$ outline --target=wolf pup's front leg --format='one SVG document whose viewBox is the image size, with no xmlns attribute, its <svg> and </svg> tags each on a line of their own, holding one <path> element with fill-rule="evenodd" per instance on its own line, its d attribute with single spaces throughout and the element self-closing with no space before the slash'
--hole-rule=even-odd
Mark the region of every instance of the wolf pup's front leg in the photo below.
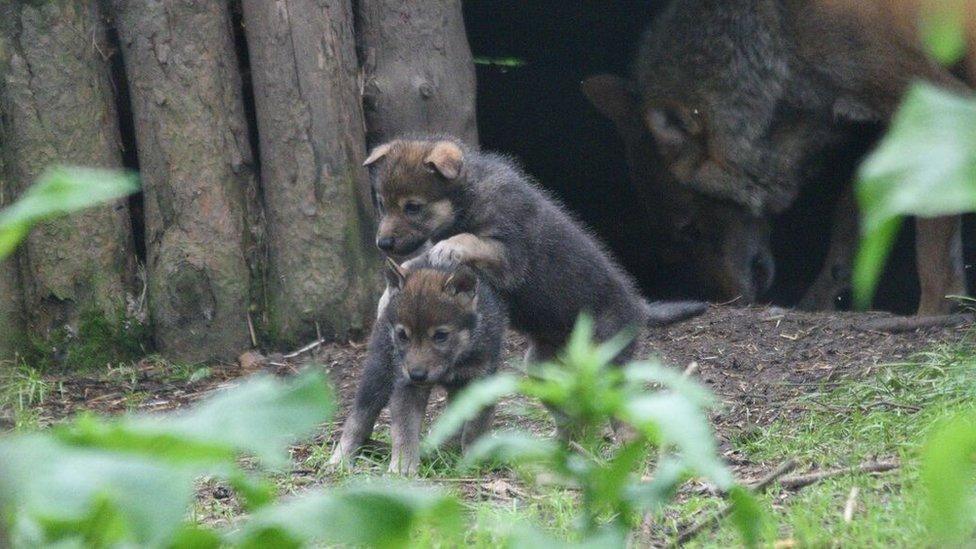
<svg viewBox="0 0 976 549">
<path fill-rule="evenodd" d="M 421 386 L 406 382 L 399 382 L 394 390 L 390 405 L 392 448 L 389 472 L 402 475 L 415 475 L 418 471 L 420 459 L 420 433 L 431 389 L 430 386 Z"/>
</svg>

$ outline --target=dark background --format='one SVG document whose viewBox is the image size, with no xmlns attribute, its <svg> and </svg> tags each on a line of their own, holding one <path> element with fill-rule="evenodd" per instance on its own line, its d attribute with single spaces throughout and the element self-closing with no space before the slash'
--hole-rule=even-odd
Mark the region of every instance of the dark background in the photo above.
<svg viewBox="0 0 976 549">
<path fill-rule="evenodd" d="M 608 246 L 651 298 L 696 297 L 696 288 L 674 282 L 685 278 L 681 272 L 667 272 L 655 258 L 655 248 L 637 197 L 630 188 L 620 142 L 611 123 L 594 110 L 580 91 L 580 82 L 589 75 L 608 72 L 628 76 L 641 32 L 666 3 L 659 0 L 530 0 L 464 0 L 464 11 L 469 40 L 477 63 L 479 132 L 483 147 L 513 154 L 534 177 L 564 201 Z M 812 167 L 806 191 L 794 207 L 775 222 L 773 239 L 778 271 L 774 287 L 765 300 L 782 305 L 794 305 L 817 272 L 826 251 L 833 200 L 841 186 L 850 181 L 858 161 L 874 141 L 878 129 L 867 127 L 854 130 L 848 143 L 827 154 Z M 877 307 L 905 313 L 913 312 L 918 296 L 911 229 L 904 231 L 878 293 Z M 486 59 L 514 58 L 525 64 L 517 68 L 485 63 Z"/>
</svg>

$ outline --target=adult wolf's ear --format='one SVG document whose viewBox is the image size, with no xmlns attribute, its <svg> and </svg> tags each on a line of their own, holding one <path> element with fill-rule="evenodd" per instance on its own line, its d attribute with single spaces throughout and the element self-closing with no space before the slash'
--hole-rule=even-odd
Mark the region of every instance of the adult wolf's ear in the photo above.
<svg viewBox="0 0 976 549">
<path fill-rule="evenodd" d="M 363 164 L 364 167 L 368 167 L 384 157 L 388 154 L 392 146 L 392 143 L 386 143 L 378 146 L 374 148 Z"/>
<path fill-rule="evenodd" d="M 474 303 L 477 295 L 478 278 L 475 272 L 468 267 L 462 265 L 449 275 L 442 287 L 443 291 L 458 298 L 466 303 Z"/>
<path fill-rule="evenodd" d="M 388 285 L 392 290 L 402 290 L 405 283 L 405 274 L 403 269 L 394 261 L 387 256 L 385 274 Z"/>
<path fill-rule="evenodd" d="M 583 93 L 594 107 L 618 126 L 625 126 L 639 119 L 639 98 L 632 85 L 628 80 L 611 74 L 600 74 L 585 79 L 581 84 L 581 89 Z"/>
<path fill-rule="evenodd" d="M 438 173 L 447 180 L 453 180 L 459 177 L 463 163 L 463 152 L 456 144 L 449 141 L 440 141 L 435 143 L 432 149 L 428 154 L 424 161 L 425 166 L 429 169 Z"/>
</svg>

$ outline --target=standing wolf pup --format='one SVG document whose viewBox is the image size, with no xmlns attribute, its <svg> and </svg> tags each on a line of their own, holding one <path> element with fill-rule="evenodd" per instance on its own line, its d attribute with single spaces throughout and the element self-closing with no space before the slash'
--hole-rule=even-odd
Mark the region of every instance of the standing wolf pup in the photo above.
<svg viewBox="0 0 976 549">
<path fill-rule="evenodd" d="M 420 431 L 431 390 L 434 385 L 446 388 L 451 397 L 475 379 L 496 373 L 500 359 L 506 323 L 503 305 L 489 286 L 479 282 L 476 273 L 466 266 L 445 269 L 432 266 L 421 257 L 406 271 L 388 259 L 387 271 L 389 303 L 381 312 L 371 334 L 366 363 L 353 407 L 343 427 L 341 439 L 329 462 L 337 465 L 350 456 L 367 440 L 383 407 L 390 403 L 392 446 L 390 472 L 402 474 L 415 474 L 419 464 Z M 461 433 L 461 445 L 464 450 L 490 425 L 493 409 L 489 408 L 463 426 Z"/>
<path fill-rule="evenodd" d="M 422 137 L 393 141 L 375 148 L 368 158 L 380 219 L 376 244 L 385 252 L 399 256 L 408 255 L 429 240 L 433 245 L 426 254 L 432 264 L 441 267 L 462 264 L 474 267 L 500 294 L 513 327 L 531 338 L 531 360 L 551 359 L 563 345 L 580 313 L 586 312 L 594 318 L 597 338 L 606 339 L 625 329 L 634 329 L 646 323 L 648 308 L 631 281 L 591 236 L 507 158 L 474 150 L 449 137 Z"/>
</svg>

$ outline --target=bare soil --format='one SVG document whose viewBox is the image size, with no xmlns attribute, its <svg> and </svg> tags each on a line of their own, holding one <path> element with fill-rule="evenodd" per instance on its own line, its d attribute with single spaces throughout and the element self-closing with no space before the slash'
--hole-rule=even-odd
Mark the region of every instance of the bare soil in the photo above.
<svg viewBox="0 0 976 549">
<path fill-rule="evenodd" d="M 767 307 L 738 308 L 713 306 L 702 316 L 667 327 L 648 330 L 642 337 L 640 356 L 660 356 L 667 365 L 683 370 L 691 368 L 692 374 L 713 391 L 724 404 L 712 419 L 721 438 L 803 413 L 808 408 L 796 399 L 803 394 L 828 388 L 842 380 L 870 375 L 875 365 L 906 361 L 913 355 L 941 343 L 958 340 L 970 327 L 936 327 L 895 334 L 866 330 L 858 327 L 867 320 L 888 316 L 872 313 L 810 313 Z M 55 389 L 43 406 L 42 423 L 55 422 L 84 409 L 116 414 L 126 410 L 160 411 L 178 408 L 242 376 L 263 370 L 286 376 L 310 364 L 325 368 L 341 396 L 340 421 L 353 397 L 366 351 L 364 344 L 354 343 L 324 345 L 289 360 L 279 355 L 246 360 L 241 364 L 212 366 L 210 377 L 194 383 L 174 379 L 164 364 L 145 360 L 132 369 L 94 376 L 65 375 L 48 377 Z M 531 403 L 506 404 L 499 415 L 502 425 L 510 421 L 542 433 L 551 428 L 544 419 L 526 420 L 519 411 Z M 524 353 L 524 339 L 513 333 L 507 341 L 506 368 L 518 368 Z M 432 415 L 443 405 L 444 396 L 435 394 Z"/>
</svg>

